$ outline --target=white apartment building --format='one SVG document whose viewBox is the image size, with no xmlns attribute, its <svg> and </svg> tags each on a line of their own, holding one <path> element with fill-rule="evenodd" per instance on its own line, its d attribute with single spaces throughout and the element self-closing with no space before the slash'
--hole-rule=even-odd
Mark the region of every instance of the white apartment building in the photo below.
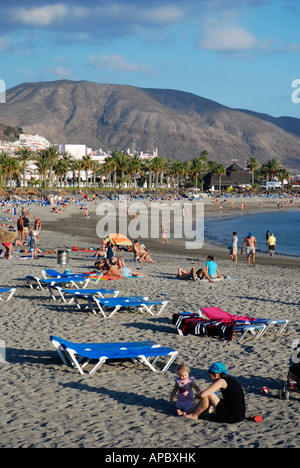
<svg viewBox="0 0 300 468">
<path fill-rule="evenodd" d="M 64 153 L 68 153 L 73 157 L 76 159 L 80 159 L 84 156 L 88 155 L 92 152 L 91 148 L 86 147 L 86 145 L 72 144 L 62 144 L 60 145 L 54 145 L 59 152 Z"/>
<path fill-rule="evenodd" d="M 14 153 L 17 149 L 23 146 L 27 147 L 33 151 L 39 151 L 47 148 L 51 145 L 49 141 L 45 138 L 38 135 L 20 134 L 19 139 L 13 142 L 7 141 L 0 141 L 0 152 L 5 151 L 10 153 Z"/>
</svg>

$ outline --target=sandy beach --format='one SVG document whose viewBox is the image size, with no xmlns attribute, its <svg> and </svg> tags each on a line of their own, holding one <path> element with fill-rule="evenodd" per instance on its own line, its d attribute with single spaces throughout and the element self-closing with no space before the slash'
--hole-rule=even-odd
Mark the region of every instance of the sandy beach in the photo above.
<svg viewBox="0 0 300 468">
<path fill-rule="evenodd" d="M 169 244 L 163 246 L 160 239 L 147 239 L 143 241 L 150 250 L 155 263 L 143 264 L 134 262 L 132 253 L 117 253 L 127 261 L 127 266 L 145 274 L 145 278 L 122 279 L 106 282 L 105 287 L 119 289 L 120 295 L 142 295 L 168 301 L 168 306 L 160 317 L 156 317 L 132 311 L 119 311 L 111 320 L 52 300 L 47 290 L 30 289 L 24 279 L 28 275 L 40 276 L 43 268 L 65 269 L 57 263 L 57 254 L 49 254 L 35 259 L 27 258 L 15 251 L 11 260 L 0 259 L 1 287 L 16 287 L 17 291 L 9 302 L 1 302 L 1 340 L 5 342 L 5 362 L 0 363 L 2 375 L 1 422 L 1 448 L 105 448 L 109 449 L 160 448 L 176 449 L 221 448 L 299 448 L 300 433 L 299 406 L 299 394 L 293 394 L 288 401 L 278 399 L 278 393 L 285 383 L 293 339 L 300 338 L 299 311 L 299 273 L 300 259 L 286 256 L 257 254 L 256 268 L 248 268 L 245 255 L 239 255 L 237 265 L 231 262 L 227 248 L 207 242 L 200 250 L 185 250 L 183 240 L 171 238 Z M 169 403 L 178 364 L 185 363 L 190 367 L 192 376 L 203 391 L 209 384 L 207 369 L 215 361 L 224 361 L 230 374 L 238 379 L 246 395 L 247 416 L 260 414 L 264 420 L 260 424 L 247 420 L 237 424 L 222 424 L 214 422 L 205 417 L 196 421 L 176 416 L 175 403 Z M 112 342 L 153 340 L 178 351 L 179 356 L 166 373 L 155 373 L 143 366 L 134 364 L 130 361 L 106 363 L 93 375 L 80 375 L 78 371 L 62 363 L 49 339 L 51 334 L 76 342 Z M 274 327 L 259 340 L 249 335 L 239 344 L 235 336 L 232 342 L 212 337 L 180 336 L 172 323 L 172 314 L 185 311 L 196 312 L 201 308 L 214 306 L 233 314 L 276 319 L 283 318 L 290 320 L 286 330 L 279 335 Z M 51 213 L 49 207 L 31 206 L 30 219 L 37 215 L 42 221 L 39 246 L 42 251 L 76 246 L 80 248 L 95 247 L 101 243 L 96 234 L 96 203 L 89 202 L 90 219 L 86 220 L 76 205 L 69 206 L 64 214 Z M 222 274 L 234 277 L 236 281 L 209 283 L 181 281 L 176 278 L 178 266 L 184 269 L 204 266 L 208 254 L 213 254 Z M 68 268 L 77 273 L 89 272 L 94 264 L 93 252 L 80 251 L 69 253 Z M 218 216 L 218 208 L 205 200 L 205 217 Z M 262 210 L 275 210 L 276 201 L 264 201 Z M 258 200 L 247 201 L 247 210 L 258 211 Z M 260 395 L 261 386 L 269 387 L 268 395 Z M 223 215 L 231 215 L 230 206 L 224 206 Z"/>
</svg>

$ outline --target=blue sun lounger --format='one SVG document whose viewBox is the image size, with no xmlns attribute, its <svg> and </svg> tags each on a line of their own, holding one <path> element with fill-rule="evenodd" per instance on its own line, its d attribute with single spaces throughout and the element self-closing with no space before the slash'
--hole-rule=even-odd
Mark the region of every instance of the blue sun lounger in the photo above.
<svg viewBox="0 0 300 468">
<path fill-rule="evenodd" d="M 83 274 L 65 273 L 61 273 L 56 270 L 52 269 L 46 269 L 41 272 L 44 279 L 53 278 L 59 278 L 72 277 L 83 276 L 87 276 L 89 275 Z"/>
<path fill-rule="evenodd" d="M 278 334 L 282 333 L 290 321 L 286 319 L 273 319 L 255 318 L 255 320 L 247 320 L 242 317 L 238 320 L 235 320 L 236 324 L 239 325 L 248 325 L 254 327 L 255 325 L 259 331 L 258 325 L 259 326 L 264 326 L 258 334 L 257 337 L 259 338 L 263 336 L 269 329 L 275 325 L 279 326 Z M 199 310 L 199 315 L 203 317 L 206 317 L 205 310 Z M 228 312 L 220 311 L 228 315 L 229 319 L 231 314 L 227 313 Z M 218 318 L 218 314 L 214 317 Z"/>
<path fill-rule="evenodd" d="M 33 276 L 26 276 L 25 280 L 29 281 L 29 285 L 32 289 L 35 286 L 33 286 L 35 283 L 37 290 L 38 288 L 42 290 L 44 290 L 43 286 L 46 287 L 61 284 L 69 284 L 73 286 L 78 289 L 79 289 L 78 284 L 80 284 L 82 289 L 85 289 L 89 283 L 90 282 L 90 278 L 82 276 L 78 276 L 61 278 L 56 278 L 48 279 L 40 278 Z"/>
<path fill-rule="evenodd" d="M 108 360 L 116 360 L 131 359 L 135 363 L 142 363 L 148 366 L 151 370 L 155 372 L 159 371 L 163 372 L 167 371 L 178 355 L 178 352 L 169 347 L 163 347 L 153 341 L 136 342 L 126 343 L 76 343 L 65 340 L 51 334 L 50 339 L 64 364 L 68 364 L 65 355 L 73 367 L 79 371 L 81 375 L 85 374 L 84 367 L 92 361 L 96 361 L 89 374 L 93 374 Z M 156 365 L 159 358 L 167 358 L 167 362 L 161 370 Z"/>
<path fill-rule="evenodd" d="M 6 302 L 8 301 L 12 298 L 16 291 L 16 288 L 12 288 L 6 287 L 8 288 L 0 288 L 0 301 Z"/>
<path fill-rule="evenodd" d="M 74 295 L 78 296 L 78 300 L 81 297 L 85 298 L 87 295 L 92 296 L 103 298 L 108 294 L 112 294 L 114 298 L 117 297 L 119 293 L 119 290 L 100 288 L 102 289 L 69 289 L 63 288 L 57 285 L 49 285 L 48 288 L 51 296 L 54 300 L 58 300 L 54 293 L 56 290 L 59 294 L 59 298 L 61 298 L 63 302 L 67 304 L 71 304 L 74 300 Z M 77 302 L 78 309 L 79 307 L 80 309 L 78 301 Z"/>
<path fill-rule="evenodd" d="M 47 279 L 51 279 L 51 278 L 55 279 L 62 278 L 72 278 L 83 277 L 88 278 L 94 282 L 94 284 L 98 284 L 100 280 L 102 275 L 100 272 L 88 273 L 64 273 L 66 272 L 61 273 L 56 270 L 52 269 L 44 269 L 46 270 L 42 270 L 42 274 L 43 278 Z"/>
<path fill-rule="evenodd" d="M 80 296 L 88 301 L 88 305 L 94 314 L 100 313 L 106 318 L 110 318 L 114 316 L 117 311 L 122 308 L 137 308 L 141 312 L 146 312 L 153 316 L 158 316 L 162 314 L 168 303 L 167 301 L 151 300 L 147 297 L 131 296 L 126 297 L 106 298 L 101 298 L 93 296 L 85 295 L 87 296 Z M 79 296 L 76 295 L 74 296 L 76 304 L 77 304 Z"/>
</svg>

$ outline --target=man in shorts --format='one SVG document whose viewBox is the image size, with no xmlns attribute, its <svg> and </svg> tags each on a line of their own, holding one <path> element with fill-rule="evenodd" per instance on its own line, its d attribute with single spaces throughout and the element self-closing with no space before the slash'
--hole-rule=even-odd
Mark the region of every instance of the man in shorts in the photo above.
<svg viewBox="0 0 300 468">
<path fill-rule="evenodd" d="M 270 256 L 273 256 L 274 254 L 276 243 L 276 236 L 275 238 L 274 233 L 272 233 L 271 236 L 269 236 L 267 243 L 269 247 L 269 250 Z"/>
<path fill-rule="evenodd" d="M 255 262 L 255 254 L 257 250 L 257 242 L 255 236 L 250 232 L 248 236 L 244 239 L 243 246 L 241 251 L 241 255 L 244 251 L 245 246 L 246 244 L 246 250 L 248 265 L 251 266 L 251 258 L 252 260 L 252 266 L 254 266 Z"/>
</svg>

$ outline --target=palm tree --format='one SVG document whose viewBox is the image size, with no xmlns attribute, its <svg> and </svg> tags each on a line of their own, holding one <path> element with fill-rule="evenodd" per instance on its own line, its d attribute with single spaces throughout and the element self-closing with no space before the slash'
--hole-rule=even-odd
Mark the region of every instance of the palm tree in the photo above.
<svg viewBox="0 0 300 468">
<path fill-rule="evenodd" d="M 29 149 L 28 147 L 22 146 L 15 151 L 15 155 L 17 156 L 17 160 L 18 160 L 22 168 L 23 172 L 23 187 L 27 186 L 26 185 L 27 175 L 27 165 L 30 160 L 33 160 L 34 155 L 35 157 L 35 152 Z"/>
<path fill-rule="evenodd" d="M 111 172 L 113 172 L 114 178 L 113 176 L 114 181 L 113 184 L 115 188 L 117 185 L 117 177 L 118 161 L 119 153 L 116 151 L 114 151 L 109 159 L 109 164 Z"/>
<path fill-rule="evenodd" d="M 106 175 L 106 182 L 108 185 L 108 187 L 111 187 L 111 174 L 114 170 L 115 166 L 115 164 L 117 169 L 117 161 L 110 156 L 106 158 L 103 167 L 104 170 Z M 115 188 L 116 186 L 116 176 L 115 178 Z M 115 176 L 116 174 L 116 169 L 115 170 Z"/>
<path fill-rule="evenodd" d="M 254 184 L 254 172 L 258 167 L 258 163 L 256 159 L 257 158 L 251 157 L 247 162 L 247 167 L 250 171 L 252 176 L 252 188 Z"/>
<path fill-rule="evenodd" d="M 148 188 L 151 189 L 152 187 L 152 174 L 155 168 L 155 163 L 153 163 L 153 159 L 155 158 L 150 158 L 147 162 L 146 167 L 147 165 L 148 173 Z"/>
<path fill-rule="evenodd" d="M 173 173 L 175 177 L 177 189 L 178 192 L 180 185 L 180 175 L 181 177 L 184 173 L 184 166 L 182 161 L 178 160 L 177 159 L 174 163 L 173 168 Z"/>
<path fill-rule="evenodd" d="M 137 179 L 136 181 L 137 174 L 141 172 L 142 166 L 142 162 L 140 158 L 137 154 L 134 154 L 130 160 L 129 161 L 129 169 L 134 179 L 134 189 L 138 188 L 137 187 Z"/>
<path fill-rule="evenodd" d="M 221 192 L 221 181 L 222 175 L 226 174 L 226 170 L 225 168 L 222 164 L 218 164 L 217 163 L 216 172 L 219 176 L 219 192 Z"/>
<path fill-rule="evenodd" d="M 67 187 L 67 179 L 68 173 L 71 169 L 72 171 L 72 163 L 74 160 L 73 156 L 68 152 L 63 152 L 61 156 L 61 160 L 64 162 L 65 166 L 64 183 L 64 187 Z"/>
<path fill-rule="evenodd" d="M 54 145 L 52 145 L 47 148 L 40 151 L 41 154 L 48 160 L 49 180 L 49 186 L 52 187 L 52 170 L 58 159 L 61 154 Z"/>
<path fill-rule="evenodd" d="M 0 162 L 1 172 L 4 176 L 4 180 L 5 184 L 7 184 L 7 180 L 9 180 L 9 187 L 12 188 L 12 180 L 14 175 L 19 175 L 20 171 L 19 170 L 19 165 L 17 159 L 10 156 L 7 152 L 3 151 L 2 152 L 0 158 Z"/>
<path fill-rule="evenodd" d="M 174 159 L 172 158 L 167 158 L 164 162 L 164 172 L 166 173 L 167 177 L 167 187 L 169 187 L 170 183 L 170 179 L 172 172 L 174 163 Z"/>
<path fill-rule="evenodd" d="M 0 179 L 1 185 L 4 184 L 6 184 L 5 170 L 6 162 L 9 156 L 7 152 L 2 150 L 0 154 Z"/>
<path fill-rule="evenodd" d="M 278 178 L 282 183 L 282 190 L 284 190 L 284 181 L 287 180 L 289 184 L 290 176 L 290 174 L 288 170 L 284 168 L 282 168 L 278 174 Z"/>
<path fill-rule="evenodd" d="M 205 150 L 203 150 L 200 155 L 200 156 L 195 157 L 192 162 L 192 170 L 195 177 L 195 186 L 197 189 L 198 181 L 198 177 L 201 173 L 201 182 L 202 192 L 203 190 L 203 176 L 204 174 L 207 170 L 208 165 L 207 158 L 208 152 Z"/>
<path fill-rule="evenodd" d="M 50 161 L 49 156 L 46 150 L 40 150 L 36 155 L 34 161 L 37 167 L 40 178 L 41 178 L 42 186 L 45 187 L 45 180 L 46 174 L 50 167 Z"/>
<path fill-rule="evenodd" d="M 129 158 L 127 154 L 123 152 L 117 156 L 117 159 L 118 167 L 121 172 L 121 187 L 123 183 L 123 182 L 125 178 L 125 173 L 128 169 L 129 165 Z"/>
<path fill-rule="evenodd" d="M 88 174 L 91 169 L 92 165 L 92 159 L 90 155 L 85 155 L 87 156 L 83 156 L 82 161 L 83 169 L 85 170 L 86 184 L 86 190 L 88 187 Z"/>
<path fill-rule="evenodd" d="M 83 161 L 79 159 L 75 159 L 71 164 L 71 168 L 73 172 L 73 183 L 76 178 L 76 174 L 77 172 L 78 182 L 78 188 L 80 188 L 81 172 L 82 169 L 83 171 Z"/>
<path fill-rule="evenodd" d="M 203 193 L 203 177 L 208 171 L 208 163 L 207 158 L 208 154 L 209 154 L 207 150 L 203 150 L 200 154 L 201 168 L 201 189 Z"/>
<path fill-rule="evenodd" d="M 275 176 L 279 173 L 281 169 L 281 165 L 279 160 L 275 158 L 271 158 L 266 162 L 264 166 L 265 166 L 267 174 L 271 176 L 271 181 L 273 180 Z"/>
<path fill-rule="evenodd" d="M 55 175 L 57 175 L 57 176 L 59 180 L 60 189 L 62 189 L 62 182 L 67 170 L 66 168 L 66 164 L 63 160 L 59 160 L 53 167 Z"/>
<path fill-rule="evenodd" d="M 163 164 L 163 159 L 157 156 L 155 156 L 152 160 L 152 171 L 154 172 L 155 176 L 155 187 L 157 190 L 158 186 L 158 181 L 159 175 L 163 169 L 164 163 Z"/>
<path fill-rule="evenodd" d="M 185 185 L 187 185 L 187 182 L 189 178 L 192 173 L 192 161 L 184 161 L 183 163 L 183 167 L 185 179 Z"/>
<path fill-rule="evenodd" d="M 92 171 L 93 183 L 93 188 L 96 188 L 97 183 L 96 182 L 96 178 L 101 174 L 103 174 L 103 163 L 102 165 L 99 161 L 93 160 L 91 160 L 90 169 L 91 173 Z"/>
</svg>

